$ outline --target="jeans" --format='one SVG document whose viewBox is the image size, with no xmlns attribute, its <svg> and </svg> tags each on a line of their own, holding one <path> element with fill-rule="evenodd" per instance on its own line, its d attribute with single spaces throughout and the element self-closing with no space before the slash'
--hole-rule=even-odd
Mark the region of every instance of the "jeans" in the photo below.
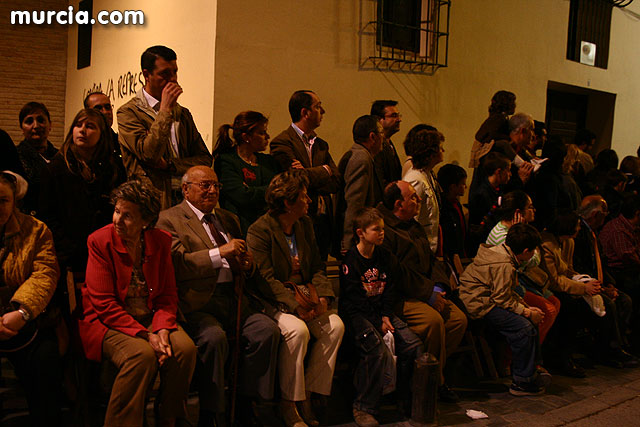
<svg viewBox="0 0 640 427">
<path fill-rule="evenodd" d="M 494 307 L 490 312 L 486 314 L 485 318 L 490 325 L 506 338 L 512 352 L 512 366 L 513 380 L 516 382 L 530 382 L 534 379 L 536 372 L 536 367 L 540 360 L 540 348 L 537 327 L 525 317 L 499 307 Z"/>
<path fill-rule="evenodd" d="M 376 415 L 383 391 L 383 369 L 393 356 L 383 341 L 381 333 L 364 317 L 358 316 L 350 319 L 350 324 L 360 358 L 354 376 L 354 384 L 356 391 L 356 396 L 352 408 Z M 396 388 L 398 398 L 408 401 L 410 394 L 410 381 L 414 364 L 414 360 L 424 352 L 424 347 L 420 338 L 408 328 L 407 324 L 394 315 L 390 319 L 395 330 L 394 337 L 397 360 L 397 373 Z"/>
</svg>

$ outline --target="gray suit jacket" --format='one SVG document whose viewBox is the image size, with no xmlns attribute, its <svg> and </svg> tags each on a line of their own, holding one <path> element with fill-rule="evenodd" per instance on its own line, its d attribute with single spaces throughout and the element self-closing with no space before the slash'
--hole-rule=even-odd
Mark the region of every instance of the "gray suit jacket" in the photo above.
<svg viewBox="0 0 640 427">
<path fill-rule="evenodd" d="M 179 306 L 184 314 L 198 310 L 208 303 L 213 294 L 218 277 L 219 270 L 213 267 L 208 251 L 216 247 L 212 242 L 199 219 L 184 200 L 183 202 L 160 213 L 157 227 L 169 232 L 172 237 L 172 258 L 174 266 L 179 299 Z M 239 220 L 233 213 L 217 208 L 214 212 L 224 231 L 230 239 L 242 237 Z M 247 279 L 245 286 L 245 293 L 257 297 L 265 290 L 271 290 L 259 275 L 258 271 L 255 267 L 246 273 Z M 268 298 L 268 294 L 260 296 Z"/>
<path fill-rule="evenodd" d="M 348 249 L 352 246 L 353 230 L 353 221 L 356 211 L 360 208 L 365 207 L 375 207 L 378 203 L 382 201 L 384 188 L 372 155 L 362 144 L 354 143 L 349 152 L 344 155 L 340 162 L 340 169 L 344 168 L 343 176 L 345 185 L 344 190 L 344 200 L 346 203 L 346 208 L 344 216 L 344 229 L 342 245 L 343 249 Z"/>
</svg>

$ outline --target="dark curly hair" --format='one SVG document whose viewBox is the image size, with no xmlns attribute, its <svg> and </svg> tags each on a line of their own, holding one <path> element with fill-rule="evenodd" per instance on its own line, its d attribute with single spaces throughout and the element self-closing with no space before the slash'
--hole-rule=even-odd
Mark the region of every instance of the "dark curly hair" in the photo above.
<svg viewBox="0 0 640 427">
<path fill-rule="evenodd" d="M 285 200 L 292 204 L 296 201 L 299 195 L 302 190 L 308 188 L 309 181 L 304 171 L 298 170 L 290 170 L 276 175 L 271 181 L 267 189 L 265 197 L 268 207 L 269 215 L 276 216 L 286 213 L 286 209 Z"/>
<path fill-rule="evenodd" d="M 444 140 L 444 136 L 440 132 L 431 130 L 423 130 L 416 133 L 413 138 L 406 140 L 404 144 L 405 151 L 407 155 L 412 157 L 413 167 L 416 169 L 421 169 L 427 166 L 431 157 L 439 153 L 441 144 Z"/>
<path fill-rule="evenodd" d="M 488 109 L 490 113 L 504 113 L 510 115 L 515 112 L 516 102 L 516 95 L 510 91 L 500 90 L 494 94 L 491 100 L 491 103 Z"/>
<path fill-rule="evenodd" d="M 118 201 L 122 200 L 130 202 L 138 206 L 143 220 L 149 223 L 149 227 L 154 227 L 158 219 L 161 208 L 160 197 L 159 193 L 154 188 L 143 182 L 138 180 L 131 180 L 122 184 L 111 192 L 111 203 L 115 206 Z"/>
</svg>

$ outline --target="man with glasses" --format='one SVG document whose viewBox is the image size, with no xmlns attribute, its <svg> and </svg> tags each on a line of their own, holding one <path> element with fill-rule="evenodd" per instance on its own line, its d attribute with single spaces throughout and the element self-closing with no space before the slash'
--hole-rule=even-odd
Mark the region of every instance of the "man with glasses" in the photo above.
<svg viewBox="0 0 640 427">
<path fill-rule="evenodd" d="M 113 106 L 109 97 L 100 91 L 90 92 L 85 98 L 83 103 L 85 109 L 94 109 L 102 113 L 105 118 L 106 122 L 111 133 L 111 139 L 112 145 L 111 150 L 117 167 L 122 169 L 123 175 L 127 172 L 124 167 L 120 145 L 118 141 L 118 134 L 112 129 L 113 121 Z"/>
<path fill-rule="evenodd" d="M 384 132 L 384 138 L 382 150 L 375 158 L 376 165 L 378 172 L 383 178 L 383 187 L 389 183 L 401 179 L 402 167 L 395 147 L 390 137 L 400 131 L 400 125 L 402 120 L 402 116 L 399 112 L 397 106 L 398 102 L 393 100 L 377 100 L 372 105 L 370 113 L 372 115 L 378 117 Z"/>
<path fill-rule="evenodd" d="M 177 102 L 183 91 L 177 80 L 178 66 L 176 52 L 165 46 L 154 46 L 147 49 L 141 56 L 141 66 L 145 84 L 132 99 L 119 108 L 117 113 L 119 137 L 124 162 L 130 179 L 134 177 L 148 182 L 161 192 L 162 207 L 167 208 L 179 202 L 182 196 L 180 178 L 191 166 L 200 165 L 211 166 L 212 157 L 195 125 L 191 112 Z"/>
<path fill-rule="evenodd" d="M 216 207 L 221 186 L 214 171 L 210 167 L 196 166 L 187 170 L 182 179 L 183 203 L 161 212 L 157 226 L 172 234 L 172 254 L 178 290 L 179 307 L 185 318 L 185 329 L 197 345 L 199 361 L 194 378 L 199 392 L 200 410 L 199 426 L 226 425 L 224 392 L 225 364 L 228 353 L 227 335 L 235 336 L 237 319 L 240 327 L 240 359 L 238 386 L 241 425 L 253 425 L 252 400 L 259 398 L 265 400 L 273 399 L 280 330 L 271 318 L 262 313 L 264 296 L 270 293 L 269 285 L 260 276 L 245 241 L 236 237 L 241 235 L 239 219 L 232 213 Z M 237 298 L 242 295 L 240 303 Z"/>
</svg>

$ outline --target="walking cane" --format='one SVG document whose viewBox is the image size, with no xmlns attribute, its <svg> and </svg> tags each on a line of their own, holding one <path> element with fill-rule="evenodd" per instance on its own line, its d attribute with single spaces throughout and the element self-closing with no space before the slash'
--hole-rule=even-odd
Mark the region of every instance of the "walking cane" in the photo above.
<svg viewBox="0 0 640 427">
<path fill-rule="evenodd" d="M 243 294 L 243 290 L 245 282 L 244 272 L 242 271 L 234 275 L 234 281 L 235 291 L 237 298 L 236 314 L 235 337 L 235 343 L 232 358 L 232 371 L 233 375 L 232 379 L 231 398 L 231 404 L 230 425 L 233 426 L 235 418 L 235 412 L 237 392 L 237 384 L 239 372 L 238 371 L 240 347 L 241 315 L 241 310 Z"/>
</svg>

